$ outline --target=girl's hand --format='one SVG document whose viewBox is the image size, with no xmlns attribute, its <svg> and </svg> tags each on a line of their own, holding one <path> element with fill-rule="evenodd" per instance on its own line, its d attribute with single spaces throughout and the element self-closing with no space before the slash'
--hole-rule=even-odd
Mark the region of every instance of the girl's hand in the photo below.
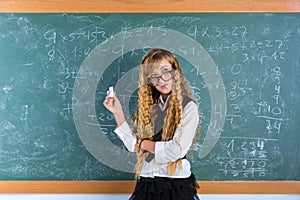
<svg viewBox="0 0 300 200">
<path fill-rule="evenodd" d="M 113 97 L 110 97 L 108 92 L 106 97 L 103 103 L 104 107 L 105 107 L 111 112 L 112 112 L 116 120 L 117 124 L 117 126 L 121 126 L 125 121 L 125 118 L 121 104 L 117 96 L 115 91 Z"/>
<path fill-rule="evenodd" d="M 119 100 L 116 95 L 116 93 L 115 91 L 113 97 L 111 97 L 109 96 L 109 92 L 108 92 L 106 97 L 103 103 L 103 104 L 108 110 L 114 114 L 118 112 L 118 111 L 122 111 L 122 107 Z"/>
<path fill-rule="evenodd" d="M 146 151 L 151 153 L 155 153 L 155 144 L 157 144 L 153 141 L 149 140 L 143 140 L 140 144 L 140 151 L 144 152 Z"/>
</svg>

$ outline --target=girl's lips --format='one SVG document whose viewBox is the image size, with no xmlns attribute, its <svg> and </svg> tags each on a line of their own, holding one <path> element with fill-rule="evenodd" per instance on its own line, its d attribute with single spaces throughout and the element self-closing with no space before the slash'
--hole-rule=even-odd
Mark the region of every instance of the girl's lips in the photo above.
<svg viewBox="0 0 300 200">
<path fill-rule="evenodd" d="M 160 86 L 163 90 L 164 89 L 167 87 L 167 84 L 164 84 Z"/>
</svg>

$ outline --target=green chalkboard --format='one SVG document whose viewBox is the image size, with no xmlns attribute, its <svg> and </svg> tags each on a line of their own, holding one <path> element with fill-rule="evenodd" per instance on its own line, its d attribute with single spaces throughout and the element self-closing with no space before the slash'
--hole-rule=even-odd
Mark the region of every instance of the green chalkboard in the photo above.
<svg viewBox="0 0 300 200">
<path fill-rule="evenodd" d="M 0 14 L 0 180 L 132 180 L 135 157 L 125 149 L 118 137 L 113 132 L 116 125 L 111 113 L 101 106 L 109 86 L 114 86 L 122 102 L 127 119 L 130 119 L 136 109 L 138 72 L 139 63 L 144 54 L 152 47 L 161 47 L 170 49 L 178 58 L 199 104 L 201 125 L 201 136 L 189 157 L 194 172 L 198 180 L 300 180 L 300 122 L 299 118 L 300 102 L 300 14 L 237 14 L 180 14 Z"/>
</svg>

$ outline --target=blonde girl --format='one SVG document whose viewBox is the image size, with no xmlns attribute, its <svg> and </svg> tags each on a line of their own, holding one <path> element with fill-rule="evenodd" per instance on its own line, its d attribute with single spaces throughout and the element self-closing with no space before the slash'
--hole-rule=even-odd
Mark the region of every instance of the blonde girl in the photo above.
<svg viewBox="0 0 300 200">
<path fill-rule="evenodd" d="M 121 104 L 116 95 L 112 98 L 108 94 L 103 104 L 106 108 L 112 112 L 117 123 L 117 127 L 115 132 L 129 151 L 136 152 L 137 156 L 137 162 L 135 168 L 137 183 L 130 200 L 192 200 L 199 199 L 197 195 L 197 190 L 198 186 L 194 175 L 191 171 L 191 166 L 186 156 L 193 142 L 195 136 L 199 129 L 199 116 L 197 103 L 194 99 L 177 59 L 171 52 L 165 49 L 158 48 L 154 48 L 147 53 L 142 60 L 140 69 L 138 95 L 138 107 L 130 125 L 126 122 Z"/>
</svg>

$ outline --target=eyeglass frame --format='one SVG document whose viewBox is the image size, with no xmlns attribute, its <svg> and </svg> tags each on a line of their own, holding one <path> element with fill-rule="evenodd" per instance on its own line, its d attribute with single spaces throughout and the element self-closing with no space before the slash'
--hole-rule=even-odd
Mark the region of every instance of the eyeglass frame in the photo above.
<svg viewBox="0 0 300 200">
<path fill-rule="evenodd" d="M 159 84 L 159 80 L 162 79 L 164 81 L 168 81 L 172 79 L 173 77 L 172 71 L 173 73 L 175 70 L 176 69 L 172 69 L 167 71 L 166 71 L 161 74 L 160 76 L 154 77 L 149 77 L 147 78 L 147 82 L 149 85 L 154 87 L 158 85 Z M 171 74 L 170 79 L 165 80 L 163 77 L 164 73 L 165 75 L 166 73 L 170 73 Z M 155 84 L 155 85 L 151 83 L 152 78 L 153 79 L 157 79 L 157 84 Z"/>
</svg>

